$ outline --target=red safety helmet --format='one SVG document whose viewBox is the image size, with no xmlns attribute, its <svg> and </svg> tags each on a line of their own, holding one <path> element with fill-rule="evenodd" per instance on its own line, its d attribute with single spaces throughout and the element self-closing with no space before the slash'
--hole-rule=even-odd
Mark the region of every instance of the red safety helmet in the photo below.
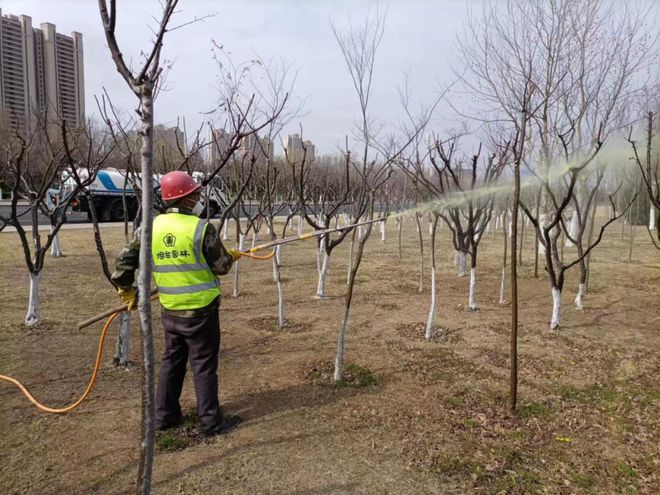
<svg viewBox="0 0 660 495">
<path fill-rule="evenodd" d="M 163 201 L 170 202 L 176 200 L 193 193 L 199 190 L 202 186 L 196 182 L 190 175 L 182 171 L 173 171 L 164 175 L 161 182 L 161 193 Z"/>
</svg>

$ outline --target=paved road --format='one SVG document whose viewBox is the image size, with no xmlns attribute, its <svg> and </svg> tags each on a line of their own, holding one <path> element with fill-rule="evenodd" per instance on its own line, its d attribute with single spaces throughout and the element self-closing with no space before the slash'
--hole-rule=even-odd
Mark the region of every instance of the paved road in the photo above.
<svg viewBox="0 0 660 495">
<path fill-rule="evenodd" d="M 67 223 L 62 227 L 66 229 L 73 228 L 85 228 L 91 226 L 86 213 L 82 213 L 70 211 L 67 217 Z M 0 202 L 0 216 L 5 217 L 9 216 L 11 209 L 9 203 L 4 200 Z M 28 212 L 20 217 L 20 224 L 26 227 L 30 227 L 32 222 L 31 215 Z M 49 226 L 48 218 L 40 213 L 38 222 L 40 226 Z M 28 204 L 25 202 L 20 202 L 18 208 L 20 214 L 28 210 Z M 100 226 L 107 226 L 123 225 L 123 222 L 109 223 L 100 222 Z M 10 232 L 15 230 L 7 226 L 4 231 Z M 251 205 L 248 210 L 256 209 L 256 205 Z M 241 217 L 245 216 L 242 212 Z"/>
<path fill-rule="evenodd" d="M 86 213 L 70 212 L 67 219 L 68 223 L 88 223 L 88 221 Z M 0 203 L 0 217 L 9 217 L 11 210 L 9 204 L 4 203 Z M 31 225 L 32 221 L 31 214 L 27 213 L 20 217 L 20 221 L 21 225 Z M 39 225 L 48 225 L 49 222 L 47 217 L 39 213 Z M 19 215 L 27 211 L 28 209 L 28 205 L 19 203 L 18 210 Z"/>
</svg>

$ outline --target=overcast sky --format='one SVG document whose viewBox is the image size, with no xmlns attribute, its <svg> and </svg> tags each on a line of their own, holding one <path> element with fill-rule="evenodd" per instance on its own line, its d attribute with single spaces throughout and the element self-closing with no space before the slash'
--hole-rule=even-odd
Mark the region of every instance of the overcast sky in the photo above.
<svg viewBox="0 0 660 495">
<path fill-rule="evenodd" d="M 182 0 L 176 23 L 214 13 L 213 17 L 167 35 L 164 56 L 174 61 L 174 67 L 168 77 L 168 91 L 160 95 L 156 105 L 155 122 L 174 126 L 178 117 L 185 117 L 189 133 L 208 117 L 201 114 L 212 109 L 217 97 L 214 87 L 217 70 L 211 55 L 211 39 L 230 51 L 235 62 L 253 58 L 255 53 L 265 59 L 279 57 L 299 70 L 293 97 L 306 98 L 305 113 L 288 129 L 294 132 L 302 124 L 305 136 L 316 144 L 321 152 L 329 153 L 342 143 L 356 117 L 357 101 L 347 70 L 331 29 L 330 22 L 345 25 L 349 17 L 360 22 L 375 2 L 364 0 L 306 0 L 250 0 L 234 1 Z M 440 82 L 451 80 L 450 64 L 457 30 L 462 26 L 467 10 L 466 2 L 459 0 L 407 0 L 403 1 L 380 2 L 381 9 L 387 8 L 387 19 L 384 38 L 377 56 L 373 106 L 375 113 L 386 121 L 395 122 L 399 114 L 397 88 L 402 82 L 402 71 L 410 71 L 416 97 L 431 102 Z M 85 70 L 86 111 L 89 116 L 96 111 L 95 97 L 106 87 L 116 105 L 128 109 L 135 108 L 135 98 L 116 71 L 107 48 L 95 0 L 0 0 L 3 13 L 31 15 L 34 27 L 45 21 L 56 24 L 58 32 L 68 34 L 74 30 L 83 33 Z M 118 35 L 126 59 L 138 61 L 141 48 L 148 46 L 150 34 L 145 27 L 160 10 L 157 0 L 119 0 Z"/>
<path fill-rule="evenodd" d="M 306 98 L 305 112 L 288 130 L 294 132 L 302 124 L 306 138 L 312 140 L 322 153 L 331 153 L 342 143 L 357 115 L 357 99 L 330 24 L 346 25 L 349 16 L 355 21 L 361 21 L 376 2 L 368 0 L 180 0 L 181 12 L 175 19 L 175 24 L 214 13 L 212 18 L 167 34 L 163 57 L 174 61 L 174 67 L 168 77 L 168 91 L 160 95 L 156 104 L 156 123 L 175 125 L 177 117 L 185 117 L 189 134 L 209 117 L 202 114 L 212 109 L 217 98 L 214 88 L 217 70 L 211 55 L 211 39 L 230 51 L 235 63 L 254 57 L 255 53 L 265 59 L 279 57 L 299 70 L 294 93 L 295 98 Z M 456 54 L 456 38 L 466 20 L 469 7 L 478 7 L 479 0 L 392 0 L 379 5 L 388 12 L 384 38 L 376 59 L 373 104 L 374 113 L 386 122 L 395 123 L 400 115 L 397 88 L 402 82 L 402 73 L 409 70 L 416 100 L 431 102 L 441 85 L 454 79 L 451 67 L 461 66 Z M 95 95 L 99 95 L 105 85 L 116 105 L 128 109 L 135 108 L 136 100 L 114 68 L 103 34 L 96 0 L 0 0 L 3 13 L 31 15 L 34 27 L 45 21 L 56 24 L 58 32 L 68 34 L 74 30 L 83 33 L 87 115 L 96 113 Z M 140 50 L 148 47 L 151 34 L 146 28 L 160 12 L 158 0 L 118 0 L 118 38 L 126 59 L 139 61 Z M 439 114 L 439 125 L 451 125 L 449 111 Z"/>
</svg>

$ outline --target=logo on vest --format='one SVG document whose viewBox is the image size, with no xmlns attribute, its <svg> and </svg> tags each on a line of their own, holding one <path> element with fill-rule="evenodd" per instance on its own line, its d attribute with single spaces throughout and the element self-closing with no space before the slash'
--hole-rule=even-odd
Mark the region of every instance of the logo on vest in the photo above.
<svg viewBox="0 0 660 495">
<path fill-rule="evenodd" d="M 169 233 L 163 238 L 163 239 L 165 246 L 169 247 L 173 247 L 174 246 L 176 242 L 176 238 L 173 234 Z"/>
</svg>

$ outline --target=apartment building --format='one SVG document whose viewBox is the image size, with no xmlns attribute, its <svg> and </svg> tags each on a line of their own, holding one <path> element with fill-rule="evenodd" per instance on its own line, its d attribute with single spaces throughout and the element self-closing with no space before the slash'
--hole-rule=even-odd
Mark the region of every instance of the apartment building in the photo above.
<svg viewBox="0 0 660 495">
<path fill-rule="evenodd" d="M 84 122 L 85 108 L 83 46 L 82 34 L 74 31 L 70 37 L 56 32 L 55 24 L 42 23 L 39 28 L 32 27 L 32 18 L 28 16 L 3 15 L 0 8 L 0 111 L 10 122 L 28 126 L 36 124 L 37 116 L 45 114 L 51 119 L 64 119 L 71 125 L 79 125 Z"/>
<path fill-rule="evenodd" d="M 291 134 L 287 136 L 286 146 L 285 144 L 286 155 L 291 163 L 297 163 L 302 162 L 303 158 L 305 159 L 305 163 L 309 163 L 313 161 L 315 157 L 315 146 L 311 141 L 307 140 L 303 141 L 299 134 Z"/>
</svg>

